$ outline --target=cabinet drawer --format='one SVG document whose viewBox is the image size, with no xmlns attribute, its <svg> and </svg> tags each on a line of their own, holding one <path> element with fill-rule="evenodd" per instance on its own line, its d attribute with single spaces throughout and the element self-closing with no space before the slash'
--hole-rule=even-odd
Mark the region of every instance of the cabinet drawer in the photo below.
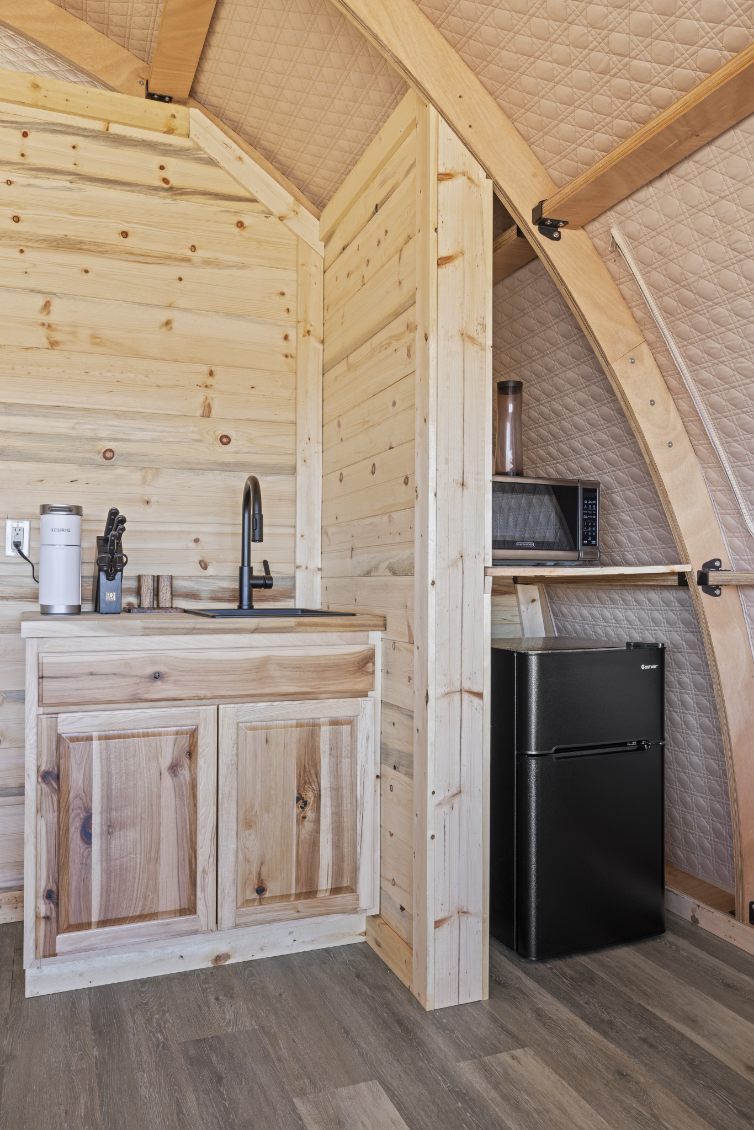
<svg viewBox="0 0 754 1130">
<path fill-rule="evenodd" d="M 272 700 L 365 697 L 374 687 L 374 648 L 370 646 L 320 648 L 283 648 L 272 650 L 250 649 L 105 653 L 40 655 L 40 706 L 61 708 L 122 703 L 135 704 L 186 700 L 231 701 L 268 701 Z"/>
</svg>

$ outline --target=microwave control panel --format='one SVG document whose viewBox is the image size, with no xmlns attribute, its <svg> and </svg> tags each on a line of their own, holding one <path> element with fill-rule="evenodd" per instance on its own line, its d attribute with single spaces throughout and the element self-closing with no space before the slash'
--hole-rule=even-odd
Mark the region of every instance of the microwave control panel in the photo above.
<svg viewBox="0 0 754 1130">
<path fill-rule="evenodd" d="M 583 486 L 582 491 L 582 522 L 581 539 L 583 547 L 597 547 L 598 541 L 598 488 Z"/>
</svg>

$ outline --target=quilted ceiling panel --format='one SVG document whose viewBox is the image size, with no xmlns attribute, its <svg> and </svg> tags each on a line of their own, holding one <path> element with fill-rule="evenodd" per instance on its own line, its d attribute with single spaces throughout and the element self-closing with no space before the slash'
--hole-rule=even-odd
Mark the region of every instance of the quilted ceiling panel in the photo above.
<svg viewBox="0 0 754 1130">
<path fill-rule="evenodd" d="M 509 115 L 558 183 L 577 175 L 651 117 L 694 86 L 754 38 L 754 0 L 504 0 L 417 0 L 419 6 L 458 51 Z"/>
<path fill-rule="evenodd" d="M 151 59 L 152 44 L 158 28 L 164 0 L 52 0 L 60 7 L 86 22 L 143 60 Z"/>
<path fill-rule="evenodd" d="M 596 477 L 603 483 L 602 546 L 604 563 L 641 564 L 677 561 L 677 549 L 645 462 L 622 411 L 583 334 L 540 264 L 533 262 L 495 288 L 493 345 L 495 377 L 516 377 L 524 381 L 524 471 L 538 476 Z M 669 647 L 667 693 L 667 845 L 669 860 L 682 869 L 732 890 L 732 837 L 724 757 L 704 649 L 688 592 L 672 589 L 591 588 L 574 586 L 549 590 L 556 627 L 560 634 L 611 639 L 659 639 Z"/>
<path fill-rule="evenodd" d="M 91 78 L 72 65 L 0 25 L 0 68 L 24 72 L 70 82 L 80 83 L 92 87 L 103 87 L 104 85 Z"/>
<path fill-rule="evenodd" d="M 360 33 L 325 0 L 219 0 L 193 90 L 196 97 L 255 146 L 320 206 L 329 199 L 405 92 L 405 86 L 379 54 L 370 48 Z"/>
</svg>

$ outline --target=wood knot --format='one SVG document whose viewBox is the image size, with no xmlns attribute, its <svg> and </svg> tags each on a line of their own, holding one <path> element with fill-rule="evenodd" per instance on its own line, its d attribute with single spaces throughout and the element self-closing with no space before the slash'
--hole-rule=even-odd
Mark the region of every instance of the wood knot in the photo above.
<svg viewBox="0 0 754 1130">
<path fill-rule="evenodd" d="M 306 798 L 299 794 L 297 794 L 296 799 L 296 804 L 300 811 L 304 811 L 308 806 L 309 802 Z"/>
<path fill-rule="evenodd" d="M 57 789 L 59 781 L 57 770 L 48 769 L 43 771 L 40 776 L 40 779 L 43 784 L 53 789 Z"/>
<path fill-rule="evenodd" d="M 255 892 L 257 896 L 262 897 L 266 892 L 266 888 L 264 885 L 260 885 L 255 888 Z"/>
<path fill-rule="evenodd" d="M 155 671 L 152 676 L 154 680 L 160 680 L 162 676 L 160 671 Z"/>
<path fill-rule="evenodd" d="M 114 459 L 115 455 L 114 449 L 110 448 L 107 448 L 102 451 L 102 456 L 105 461 L 111 461 Z"/>
<path fill-rule="evenodd" d="M 231 443 L 231 436 L 227 434 L 221 434 L 219 438 L 220 445 L 227 446 Z"/>
<path fill-rule="evenodd" d="M 44 901 L 49 904 L 56 905 L 57 903 L 57 895 L 56 891 L 52 888 L 47 888 L 44 893 Z"/>
<path fill-rule="evenodd" d="M 231 959 L 231 954 L 228 952 L 222 952 L 215 955 L 212 959 L 211 963 L 213 966 L 217 966 L 225 964 Z"/>
<path fill-rule="evenodd" d="M 82 821 L 80 828 L 80 837 L 83 843 L 88 846 L 91 846 L 92 842 L 92 813 L 87 813 Z"/>
<path fill-rule="evenodd" d="M 126 239 L 130 236 L 127 230 L 121 230 L 120 234 L 121 238 Z"/>
</svg>

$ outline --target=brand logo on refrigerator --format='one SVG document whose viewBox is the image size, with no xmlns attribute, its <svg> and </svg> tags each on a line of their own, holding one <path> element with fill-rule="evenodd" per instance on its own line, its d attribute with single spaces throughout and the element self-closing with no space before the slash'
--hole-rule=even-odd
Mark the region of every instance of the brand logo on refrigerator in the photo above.
<svg viewBox="0 0 754 1130">
<path fill-rule="evenodd" d="M 642 664 L 641 667 L 642 670 L 656 670 L 660 664 Z"/>
</svg>

